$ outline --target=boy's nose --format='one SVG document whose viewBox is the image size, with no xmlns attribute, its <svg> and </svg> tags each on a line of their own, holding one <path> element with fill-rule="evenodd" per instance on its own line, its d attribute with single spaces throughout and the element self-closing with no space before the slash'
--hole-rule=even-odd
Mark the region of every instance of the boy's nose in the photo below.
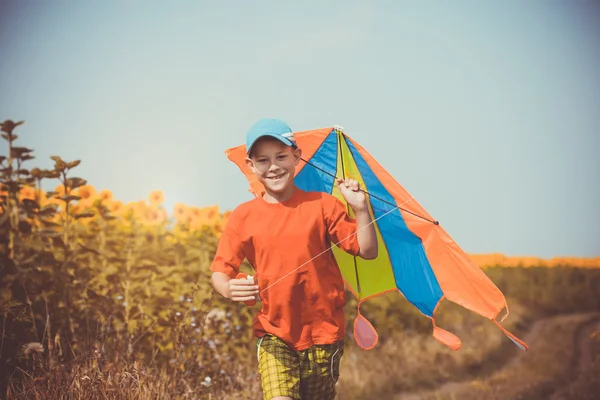
<svg viewBox="0 0 600 400">
<path fill-rule="evenodd" d="M 269 171 L 271 171 L 272 172 L 277 170 L 280 169 L 278 165 L 274 162 L 272 162 L 269 167 Z"/>
</svg>

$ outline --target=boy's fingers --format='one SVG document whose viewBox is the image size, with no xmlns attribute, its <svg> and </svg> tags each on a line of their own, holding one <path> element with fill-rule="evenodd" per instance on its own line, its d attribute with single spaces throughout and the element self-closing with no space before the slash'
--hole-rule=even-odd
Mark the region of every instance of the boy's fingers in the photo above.
<svg viewBox="0 0 600 400">
<path fill-rule="evenodd" d="M 229 281 L 229 286 L 232 287 L 257 287 L 256 283 L 251 281 L 245 280 L 233 280 L 233 279 Z"/>
<path fill-rule="evenodd" d="M 339 178 L 336 178 L 337 185 L 340 186 L 343 184 L 345 188 L 351 189 L 355 191 L 359 190 L 360 185 L 359 184 L 357 180 L 349 178 L 343 179 Z"/>
<path fill-rule="evenodd" d="M 251 293 L 257 293 L 259 288 L 256 286 L 247 287 L 237 286 L 231 286 L 230 289 L 231 292 L 236 292 Z"/>
<path fill-rule="evenodd" d="M 244 286 L 231 286 L 230 289 L 231 291 L 248 292 L 257 292 L 259 288 L 256 286 L 252 286 L 248 287 Z"/>
<path fill-rule="evenodd" d="M 244 302 L 249 301 L 256 300 L 256 297 L 254 296 L 246 296 L 244 297 L 234 296 L 233 295 L 232 300 L 239 302 Z"/>
<path fill-rule="evenodd" d="M 230 290 L 232 295 L 245 296 L 258 294 L 258 290 L 254 289 L 247 290 L 243 289 L 238 289 L 234 288 Z"/>
</svg>

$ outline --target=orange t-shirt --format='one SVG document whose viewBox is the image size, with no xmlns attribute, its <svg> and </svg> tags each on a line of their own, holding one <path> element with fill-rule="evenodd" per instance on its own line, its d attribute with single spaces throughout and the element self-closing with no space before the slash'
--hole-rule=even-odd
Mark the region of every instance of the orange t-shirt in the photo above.
<svg viewBox="0 0 600 400">
<path fill-rule="evenodd" d="M 269 203 L 260 197 L 242 204 L 232 212 L 220 240 L 211 270 L 225 273 L 232 278 L 236 276 L 243 260 L 247 259 L 256 271 L 254 280 L 258 282 L 262 306 L 254 320 L 254 335 L 261 337 L 268 333 L 278 337 L 297 350 L 303 350 L 315 344 L 329 344 L 342 339 L 345 333 L 345 318 L 343 308 L 346 301 L 342 275 L 330 247 L 341 241 L 337 246 L 356 257 L 359 251 L 355 220 L 348 216 L 344 204 L 332 195 L 320 192 L 307 192 L 296 188 L 292 198 L 282 203 Z"/>
</svg>

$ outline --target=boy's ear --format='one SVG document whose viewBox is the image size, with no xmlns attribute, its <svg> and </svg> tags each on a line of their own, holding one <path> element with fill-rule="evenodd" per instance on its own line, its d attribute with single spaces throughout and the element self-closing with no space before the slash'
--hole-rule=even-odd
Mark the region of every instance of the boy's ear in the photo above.
<svg viewBox="0 0 600 400">
<path fill-rule="evenodd" d="M 246 157 L 245 160 L 247 165 L 251 170 L 254 174 L 256 172 L 255 170 L 254 163 L 252 159 L 248 157 Z"/>
<path fill-rule="evenodd" d="M 302 156 L 302 152 L 301 148 L 297 148 L 294 150 L 295 164 L 296 166 L 300 160 L 301 156 Z"/>
</svg>

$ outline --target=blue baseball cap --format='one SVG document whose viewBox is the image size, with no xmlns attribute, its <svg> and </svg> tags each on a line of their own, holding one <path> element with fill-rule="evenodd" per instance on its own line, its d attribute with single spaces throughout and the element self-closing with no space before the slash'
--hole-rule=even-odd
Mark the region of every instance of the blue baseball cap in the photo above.
<svg viewBox="0 0 600 400">
<path fill-rule="evenodd" d="M 263 118 L 253 125 L 247 133 L 246 136 L 246 150 L 247 154 L 250 154 L 251 149 L 255 142 L 260 138 L 266 136 L 274 137 L 283 143 L 289 146 L 297 146 L 292 129 L 284 122 L 277 119 L 267 118 Z"/>
</svg>

